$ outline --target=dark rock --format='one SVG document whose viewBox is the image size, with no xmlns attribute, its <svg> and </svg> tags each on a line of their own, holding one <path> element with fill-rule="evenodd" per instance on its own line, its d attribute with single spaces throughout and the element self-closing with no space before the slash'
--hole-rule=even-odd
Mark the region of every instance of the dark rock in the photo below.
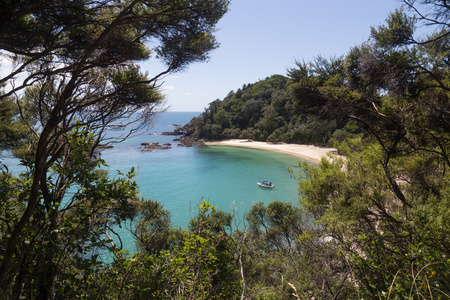
<svg viewBox="0 0 450 300">
<path fill-rule="evenodd" d="M 189 136 L 183 136 L 180 138 L 174 139 L 174 141 L 178 141 L 179 142 L 178 146 L 181 147 L 185 147 L 200 146 L 205 144 L 205 140 L 203 139 L 199 139 L 195 137 Z"/>
<path fill-rule="evenodd" d="M 172 132 L 164 132 L 160 134 L 162 135 L 183 135 L 184 133 L 184 131 L 180 129 L 177 129 Z"/>
<path fill-rule="evenodd" d="M 184 126 L 176 125 L 172 125 L 177 127 L 175 129 L 175 130 L 171 132 L 164 132 L 160 134 L 162 135 L 181 135 L 185 134 L 186 131 Z"/>
<path fill-rule="evenodd" d="M 144 143 L 140 144 L 145 146 L 144 147 L 140 147 L 141 151 L 146 152 L 151 152 L 157 150 L 166 150 L 171 149 L 171 145 L 166 143 L 167 144 L 161 145 L 157 142 L 155 143 L 151 143 L 153 144 L 148 143 Z"/>
</svg>

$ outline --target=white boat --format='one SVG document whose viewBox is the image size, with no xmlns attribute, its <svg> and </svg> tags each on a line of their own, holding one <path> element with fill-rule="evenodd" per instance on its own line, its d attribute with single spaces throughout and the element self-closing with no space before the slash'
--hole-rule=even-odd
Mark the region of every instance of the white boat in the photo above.
<svg viewBox="0 0 450 300">
<path fill-rule="evenodd" d="M 257 182 L 257 186 L 258 185 L 262 187 L 269 188 L 274 188 L 274 185 L 270 182 L 267 180 L 265 180 L 261 182 Z"/>
</svg>

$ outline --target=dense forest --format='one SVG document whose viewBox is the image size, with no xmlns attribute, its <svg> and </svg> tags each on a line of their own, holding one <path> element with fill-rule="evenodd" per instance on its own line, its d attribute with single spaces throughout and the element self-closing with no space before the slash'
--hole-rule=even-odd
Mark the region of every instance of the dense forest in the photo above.
<svg viewBox="0 0 450 300">
<path fill-rule="evenodd" d="M 248 139 L 275 143 L 280 142 L 323 145 L 331 146 L 335 141 L 341 141 L 348 135 L 359 133 L 361 129 L 354 125 L 344 114 L 333 118 L 322 112 L 323 99 L 316 99 L 312 91 L 307 95 L 301 95 L 304 86 L 294 79 L 297 69 L 293 68 L 288 71 L 288 77 L 277 74 L 253 84 L 245 84 L 235 92 L 231 91 L 222 101 L 218 99 L 210 103 L 203 113 L 185 126 L 186 135 L 207 140 L 234 139 Z M 330 69 L 329 64 L 334 64 L 332 68 L 340 68 L 340 72 L 343 72 L 344 59 L 342 58 L 328 60 L 318 56 L 315 61 L 308 64 L 297 62 L 298 67 L 307 67 L 312 77 L 321 76 L 327 77 L 331 76 L 328 72 L 338 72 L 338 70 Z M 302 102 L 302 98 L 310 102 L 311 103 Z M 316 72 L 323 72 L 319 76 Z"/>
<path fill-rule="evenodd" d="M 108 174 L 102 167 L 105 163 L 97 149 L 100 144 L 118 142 L 151 121 L 163 101 L 158 82 L 165 74 L 183 69 L 188 64 L 205 60 L 209 52 L 218 46 L 213 35 L 216 23 L 227 11 L 228 1 L 216 0 L 138 1 L 0 1 L 0 45 L 2 52 L 14 61 L 14 68 L 0 79 L 0 129 L 1 147 L 10 149 L 26 168 L 26 172 L 14 177 L 6 165 L 0 164 L 0 299 L 450 299 L 450 42 L 450 6 L 443 0 L 402 0 L 402 8 L 390 14 L 384 25 L 373 27 L 368 41 L 353 48 L 344 56 L 327 58 L 319 56 L 311 62 L 294 62 L 285 76 L 275 75 L 256 83 L 246 85 L 222 99 L 213 101 L 203 114 L 191 121 L 188 134 L 209 139 L 236 138 L 336 146 L 341 156 L 324 159 L 317 165 L 302 163 L 291 174 L 299 181 L 299 206 L 275 200 L 267 205 L 258 202 L 240 219 L 203 201 L 186 229 L 171 227 L 170 212 L 155 200 L 139 198 L 133 168 L 126 174 Z M 137 253 L 128 253 L 113 239 L 115 226 L 122 226 L 125 220 L 132 220 Z M 167 63 L 167 69 L 152 79 L 140 72 L 138 63 L 152 58 L 153 51 Z M 99 253 L 110 253 L 113 262 L 103 263 Z M 126 135 L 116 128 L 133 128 Z"/>
</svg>

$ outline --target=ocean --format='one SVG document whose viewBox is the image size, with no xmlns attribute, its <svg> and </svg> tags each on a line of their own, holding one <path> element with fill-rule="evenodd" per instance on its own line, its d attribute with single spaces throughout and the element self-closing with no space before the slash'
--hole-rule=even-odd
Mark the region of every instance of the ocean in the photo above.
<svg viewBox="0 0 450 300">
<path fill-rule="evenodd" d="M 139 187 L 141 197 L 159 201 L 171 214 L 172 225 L 176 227 L 187 228 L 190 219 L 196 215 L 198 206 L 204 199 L 221 210 L 235 213 L 236 225 L 242 226 L 245 213 L 249 211 L 253 203 L 262 202 L 266 204 L 274 200 L 284 201 L 299 205 L 298 196 L 298 185 L 295 179 L 291 177 L 288 168 L 295 168 L 300 158 L 290 155 L 271 151 L 218 145 L 189 147 L 177 147 L 178 143 L 172 140 L 177 136 L 161 135 L 162 132 L 175 130 L 174 124 L 182 125 L 186 124 L 194 117 L 198 116 L 201 112 L 163 112 L 157 119 L 153 127 L 146 132 L 115 145 L 113 149 L 106 149 L 101 152 L 108 166 L 111 175 L 115 176 L 119 170 L 125 173 L 132 167 L 136 168 L 137 175 L 135 179 Z M 151 152 L 143 152 L 140 148 L 143 142 L 171 143 L 171 149 Z M 132 251 L 134 244 L 132 236 L 124 227 L 120 234 L 126 248 Z M 275 189 L 268 189 L 257 186 L 256 181 L 269 180 L 275 185 Z M 11 162 L 3 152 L 3 159 L 6 163 Z M 15 166 L 10 166 L 11 171 L 15 170 Z"/>
</svg>

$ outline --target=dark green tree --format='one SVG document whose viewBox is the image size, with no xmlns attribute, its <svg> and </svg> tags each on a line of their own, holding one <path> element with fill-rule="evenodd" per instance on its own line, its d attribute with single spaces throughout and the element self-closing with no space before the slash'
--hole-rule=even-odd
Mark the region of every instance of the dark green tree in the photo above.
<svg viewBox="0 0 450 300">
<path fill-rule="evenodd" d="M 387 18 L 387 25 L 372 28 L 372 39 L 363 45 L 352 50 L 346 58 L 347 92 L 333 97 L 326 97 L 321 109 L 330 116 L 344 114 L 357 122 L 362 134 L 358 137 L 347 140 L 337 148 L 346 157 L 322 161 L 318 168 L 302 165 L 308 177 L 301 184 L 302 204 L 315 218 L 338 245 L 343 260 L 349 264 L 359 297 L 373 299 L 403 297 L 446 299 L 450 293 L 449 279 L 448 244 L 450 200 L 448 196 L 449 177 L 448 173 L 450 142 L 448 122 L 449 114 L 448 59 L 448 7 L 441 1 L 403 1 L 416 16 L 398 9 Z M 415 28 L 423 21 L 428 26 L 436 26 L 429 35 L 419 38 L 415 36 Z M 413 5 L 421 3 L 430 13 L 425 17 Z"/>
<path fill-rule="evenodd" d="M 309 216 L 299 206 L 279 201 L 273 201 L 266 205 L 257 202 L 246 215 L 248 229 L 234 231 L 235 252 L 239 266 L 243 288 L 243 295 L 260 299 L 290 299 L 294 293 L 301 299 L 313 298 L 324 299 L 356 299 L 352 283 L 348 281 L 349 271 L 337 258 L 336 253 L 338 249 L 334 241 L 326 237 L 326 233 L 321 227 L 314 224 Z"/>
<path fill-rule="evenodd" d="M 133 132 L 143 127 L 161 105 L 163 98 L 158 89 L 158 79 L 165 74 L 183 69 L 190 63 L 207 59 L 208 53 L 218 46 L 213 34 L 215 25 L 227 10 L 228 1 L 114 1 L 104 0 L 100 1 L 44 1 L 0 2 L 0 48 L 13 64 L 12 71 L 0 79 L 0 84 L 11 84 L 0 97 L 1 101 L 14 101 L 18 108 L 19 117 L 29 128 L 28 148 L 20 153 L 28 169 L 23 180 L 25 188 L 14 194 L 17 199 L 15 217 L 1 216 L 8 230 L 2 237 L 0 273 L 0 287 L 5 295 L 13 297 L 26 293 L 29 297 L 52 298 L 61 290 L 62 281 L 58 281 L 61 266 L 70 266 L 70 262 L 57 256 L 52 258 L 50 250 L 63 254 L 64 244 L 54 238 L 62 227 L 66 226 L 72 211 L 83 212 L 79 225 L 89 220 L 89 214 L 93 214 L 94 225 L 110 223 L 114 219 L 108 212 L 112 211 L 120 216 L 117 221 L 122 220 L 130 210 L 130 204 L 134 198 L 134 185 L 126 180 L 122 183 L 106 180 L 105 174 L 94 175 L 101 162 L 94 150 L 102 142 L 108 129 L 127 125 Z M 168 65 L 165 70 L 152 76 L 142 74 L 137 64 L 152 57 L 161 59 Z M 23 281 L 21 287 L 14 282 L 18 275 L 26 278 L 34 268 L 28 268 L 29 263 L 36 264 L 41 258 L 47 265 L 31 283 Z M 109 185 L 112 195 L 102 194 L 98 196 L 85 186 L 90 184 L 105 188 Z M 74 231 L 70 245 L 85 246 L 85 239 L 77 237 L 78 232 Z M 68 200 L 64 199 L 68 188 L 81 188 Z M 100 205 L 108 199 L 115 209 Z M 32 253 L 31 248 L 42 246 L 41 253 Z M 29 228 L 40 228 L 30 232 Z M 90 231 L 92 239 L 96 234 Z M 95 208 L 97 202 L 101 208 Z M 158 45 L 151 48 L 147 45 Z"/>
<path fill-rule="evenodd" d="M 236 267 L 229 246 L 229 238 L 224 230 L 230 227 L 231 215 L 217 210 L 205 200 L 200 204 L 198 214 L 190 221 L 189 230 L 179 231 L 176 240 L 160 243 L 161 247 L 156 251 L 142 251 L 130 257 L 116 257 L 115 262 L 91 281 L 95 282 L 89 295 L 107 296 L 113 298 L 140 299 L 159 299 L 163 298 L 184 299 L 236 299 L 239 289 L 239 285 Z M 147 235 L 138 241 L 139 245 L 144 241 L 154 242 L 160 232 L 161 224 L 167 225 L 167 215 L 159 203 L 152 201 L 146 201 L 143 209 L 140 225 L 136 227 L 137 233 L 148 229 Z M 119 288 L 110 289 L 111 285 Z M 145 230 L 141 225 L 146 226 Z"/>
<path fill-rule="evenodd" d="M 177 245 L 181 243 L 183 236 L 182 229 L 177 229 L 172 227 L 169 211 L 165 210 L 159 202 L 151 200 L 144 200 L 139 208 L 139 212 L 140 218 L 134 230 L 137 240 L 137 246 L 140 251 L 144 251 L 150 254 L 155 254 L 163 250 L 168 250 L 172 249 Z"/>
</svg>

